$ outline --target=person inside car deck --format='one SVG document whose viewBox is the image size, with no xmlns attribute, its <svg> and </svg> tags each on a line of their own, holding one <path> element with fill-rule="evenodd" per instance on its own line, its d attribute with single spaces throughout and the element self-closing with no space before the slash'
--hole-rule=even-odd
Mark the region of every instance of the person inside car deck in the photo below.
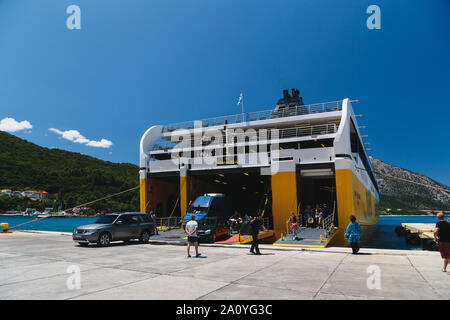
<svg viewBox="0 0 450 320">
<path fill-rule="evenodd" d="M 294 212 L 291 212 L 290 215 L 289 222 L 291 226 L 291 231 L 293 235 L 293 240 L 295 240 L 297 236 L 298 225 L 297 218 L 297 217 Z"/>
<path fill-rule="evenodd" d="M 250 251 L 250 252 L 257 255 L 261 255 L 261 254 L 259 250 L 259 243 L 258 238 L 259 232 L 261 229 L 265 231 L 266 231 L 266 229 L 263 224 L 262 218 L 261 216 L 257 216 L 251 220 L 250 223 L 252 227 L 252 245 Z"/>
</svg>

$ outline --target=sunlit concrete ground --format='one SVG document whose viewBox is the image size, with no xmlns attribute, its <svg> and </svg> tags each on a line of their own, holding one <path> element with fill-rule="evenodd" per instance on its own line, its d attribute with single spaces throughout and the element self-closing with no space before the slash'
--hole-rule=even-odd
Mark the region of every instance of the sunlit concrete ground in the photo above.
<svg viewBox="0 0 450 320">
<path fill-rule="evenodd" d="M 70 235 L 55 233 L 38 233 L 16 232 L 11 234 L 0 234 L 0 299 L 213 299 L 217 300 L 236 299 L 450 299 L 450 275 L 441 272 L 442 261 L 438 252 L 373 250 L 363 249 L 360 255 L 349 255 L 350 249 L 336 248 L 308 251 L 262 246 L 262 256 L 249 255 L 247 247 L 229 247 L 201 246 L 202 258 L 186 258 L 185 246 L 152 243 L 126 245 L 119 242 L 107 248 L 89 247 L 80 247 L 73 242 Z M 71 289 L 73 273 L 66 273 L 72 266 L 81 270 L 80 289 Z M 373 277 L 377 275 L 367 272 L 380 269 L 379 283 Z"/>
</svg>

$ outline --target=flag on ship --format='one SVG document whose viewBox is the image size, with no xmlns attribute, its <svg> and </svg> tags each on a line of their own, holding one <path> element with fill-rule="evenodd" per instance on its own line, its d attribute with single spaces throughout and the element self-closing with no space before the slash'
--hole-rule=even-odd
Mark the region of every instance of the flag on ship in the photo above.
<svg viewBox="0 0 450 320">
<path fill-rule="evenodd" d="M 239 97 L 237 105 L 241 105 L 240 104 L 242 105 L 243 101 L 243 96 L 242 92 L 241 92 Z"/>
</svg>

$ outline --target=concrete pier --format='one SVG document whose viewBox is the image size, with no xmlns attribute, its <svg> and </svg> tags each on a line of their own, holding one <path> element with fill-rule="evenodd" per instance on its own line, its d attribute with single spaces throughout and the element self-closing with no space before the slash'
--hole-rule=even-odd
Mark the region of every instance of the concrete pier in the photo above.
<svg viewBox="0 0 450 320">
<path fill-rule="evenodd" d="M 248 246 L 201 245 L 202 258 L 186 258 L 186 246 L 154 242 L 147 244 L 131 244 L 115 243 L 106 248 L 91 246 L 86 248 L 76 245 L 69 234 L 37 232 L 16 232 L 9 234 L 0 234 L 0 299 L 220 299 L 367 299 L 450 299 L 450 275 L 442 272 L 442 260 L 438 252 L 362 249 L 360 255 L 352 255 L 349 248 L 321 248 L 315 249 L 278 247 L 270 245 L 261 245 L 262 256 L 255 256 L 248 253 Z M 68 272 L 80 269 L 80 288 L 67 286 L 74 274 Z"/>
</svg>

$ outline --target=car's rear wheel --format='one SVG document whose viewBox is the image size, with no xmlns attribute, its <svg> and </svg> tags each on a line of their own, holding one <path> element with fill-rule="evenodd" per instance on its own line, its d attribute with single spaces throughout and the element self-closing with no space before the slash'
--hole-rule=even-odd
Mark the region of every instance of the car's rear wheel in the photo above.
<svg viewBox="0 0 450 320">
<path fill-rule="evenodd" d="M 99 237 L 98 241 L 97 242 L 98 245 L 104 247 L 109 246 L 109 245 L 111 241 L 111 236 L 107 233 L 102 233 Z"/>
<path fill-rule="evenodd" d="M 147 231 L 143 231 L 139 239 L 141 243 L 148 243 L 150 238 L 150 233 Z"/>
</svg>

